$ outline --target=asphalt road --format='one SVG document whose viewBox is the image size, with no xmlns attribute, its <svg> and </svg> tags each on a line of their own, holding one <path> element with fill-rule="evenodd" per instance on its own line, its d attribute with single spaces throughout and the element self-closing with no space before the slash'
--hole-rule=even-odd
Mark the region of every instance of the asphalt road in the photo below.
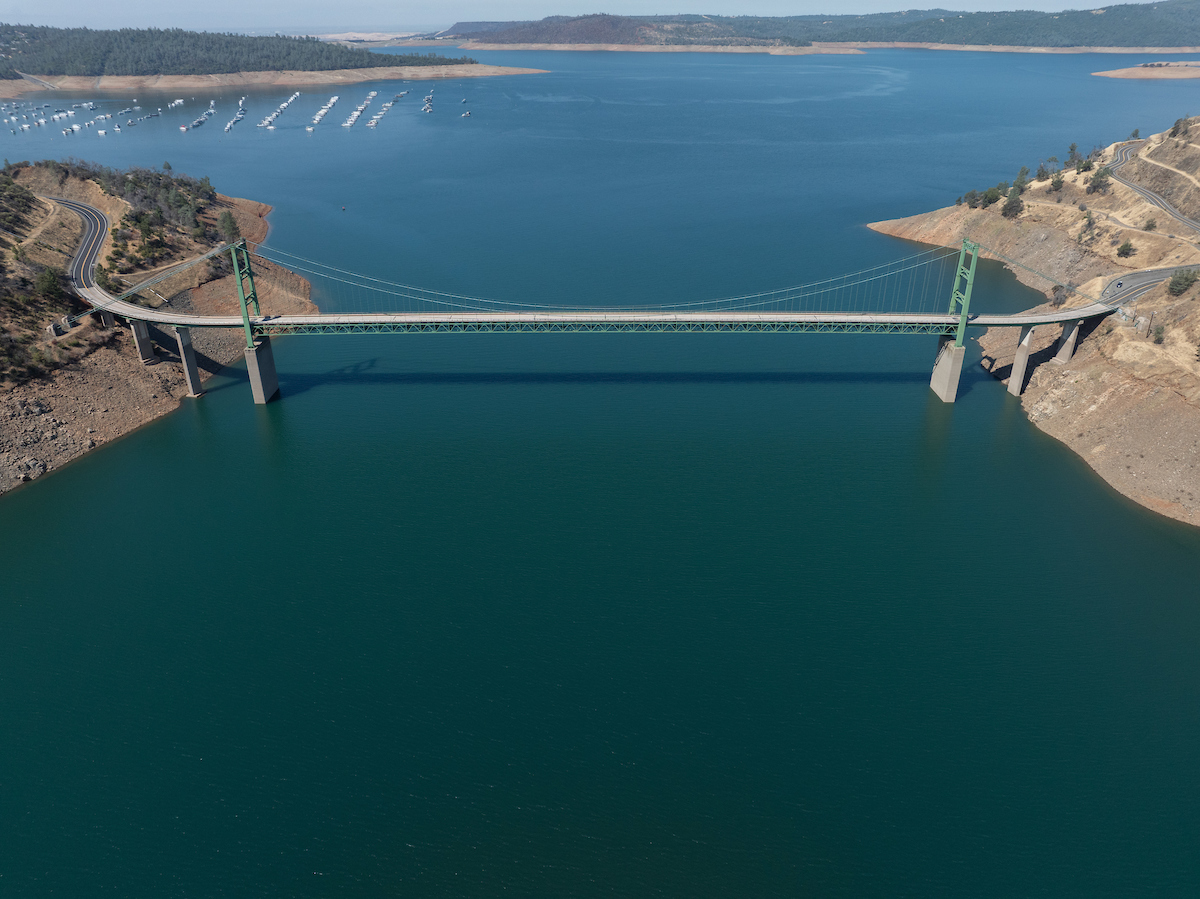
<svg viewBox="0 0 1200 899">
<path fill-rule="evenodd" d="M 94 273 L 97 258 L 109 227 L 108 220 L 101 211 L 91 206 L 73 201 L 55 197 L 46 197 L 77 213 L 83 221 L 84 233 L 77 251 L 68 268 L 67 274 L 76 290 L 95 286 Z"/>
<path fill-rule="evenodd" d="M 1195 231 L 1200 232 L 1200 223 L 1183 214 L 1168 203 L 1164 198 L 1144 187 L 1130 181 L 1119 174 L 1119 169 L 1130 161 L 1146 142 L 1141 141 L 1127 143 L 1118 148 L 1114 162 L 1109 168 L 1113 174 L 1113 178 L 1132 190 L 1176 221 L 1190 228 Z"/>
</svg>

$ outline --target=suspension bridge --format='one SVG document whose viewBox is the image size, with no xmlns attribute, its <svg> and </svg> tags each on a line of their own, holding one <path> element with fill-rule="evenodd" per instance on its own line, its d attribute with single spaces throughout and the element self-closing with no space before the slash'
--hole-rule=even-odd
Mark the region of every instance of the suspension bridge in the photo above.
<svg viewBox="0 0 1200 899">
<path fill-rule="evenodd" d="M 974 314 L 970 310 L 978 260 L 987 249 L 965 239 L 959 248 L 937 248 L 857 272 L 790 288 L 713 300 L 638 306 L 583 306 L 517 303 L 432 291 L 365 276 L 263 246 L 252 251 L 243 240 L 174 266 L 114 296 L 95 283 L 95 263 L 109 226 L 102 212 L 81 202 L 49 197 L 82 217 L 86 231 L 68 272 L 74 288 L 108 327 L 119 316 L 127 321 L 143 362 L 156 359 L 147 323 L 174 328 L 190 394 L 202 393 L 190 333 L 193 328 L 242 329 L 245 340 L 245 356 L 255 403 L 267 403 L 279 393 L 271 338 L 296 335 L 416 333 L 547 332 L 856 333 L 937 335 L 938 341 L 930 387 L 945 403 L 956 400 L 968 328 L 1015 327 L 1022 329 L 1008 390 L 1021 393 L 1035 326 L 1062 325 L 1056 358 L 1071 358 L 1081 322 L 1108 314 L 1170 275 L 1170 270 L 1130 274 L 1110 299 L 1092 298 L 1037 272 L 1048 283 L 1078 294 L 1083 306 L 1017 315 Z M 239 303 L 240 315 L 196 315 L 138 305 L 135 297 L 169 278 L 219 256 L 228 256 Z M 298 315 L 263 315 L 255 285 L 251 256 L 269 260 L 321 283 L 339 284 L 357 293 L 356 311 Z"/>
</svg>

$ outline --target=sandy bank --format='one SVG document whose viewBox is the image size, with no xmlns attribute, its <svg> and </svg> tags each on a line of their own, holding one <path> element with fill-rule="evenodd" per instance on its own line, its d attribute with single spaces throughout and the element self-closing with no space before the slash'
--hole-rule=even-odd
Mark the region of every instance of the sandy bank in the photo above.
<svg viewBox="0 0 1200 899">
<path fill-rule="evenodd" d="M 1171 80 L 1200 78 L 1200 63 L 1192 62 L 1170 62 L 1148 66 L 1142 66 L 1091 73 L 1095 76 L 1122 79 L 1145 80 Z"/>
<path fill-rule="evenodd" d="M 31 76 L 19 81 L 0 81 L 0 97 L 10 98 L 33 92 L 52 90 L 126 93 L 154 91 L 168 93 L 230 87 L 273 86 L 293 87 L 350 84 L 372 81 L 454 79 L 461 78 L 544 73 L 545 70 L 476 64 L 439 66 L 397 66 L 317 72 L 296 71 L 247 72 L 206 75 L 111 76 L 93 77 L 71 76 Z"/>
<path fill-rule="evenodd" d="M 546 51 L 605 51 L 669 53 L 673 52 L 692 53 L 763 53 L 773 55 L 850 55 L 862 52 L 849 46 L 801 47 L 748 45 L 726 46 L 721 45 L 595 44 L 495 44 L 467 41 L 458 46 L 460 50 L 467 51 L 541 50 Z"/>
<path fill-rule="evenodd" d="M 466 41 L 457 45 L 463 51 L 543 50 L 566 51 L 680 52 L 737 53 L 765 53 L 773 55 L 839 55 L 854 54 L 873 49 L 924 49 L 972 52 L 1062 54 L 1117 53 L 1171 54 L 1182 53 L 1200 53 L 1200 48 L 1186 47 L 1049 47 L 1002 45 L 968 45 L 921 42 L 814 42 L 808 47 L 745 45 L 714 46 L 706 45 L 550 44 L 506 44 Z M 387 46 L 406 46 L 408 42 L 390 41 Z M 429 42 L 419 44 L 413 42 L 411 46 L 426 46 Z M 450 42 L 436 42 L 443 46 Z"/>
<path fill-rule="evenodd" d="M 1055 54 L 1125 54 L 1138 53 L 1153 54 L 1200 53 L 1200 48 L 1196 47 L 1051 47 L 1004 45 L 974 45 L 944 44 L 924 42 L 814 42 L 813 47 L 849 47 L 861 49 L 923 49 L 976 52 Z"/>
</svg>

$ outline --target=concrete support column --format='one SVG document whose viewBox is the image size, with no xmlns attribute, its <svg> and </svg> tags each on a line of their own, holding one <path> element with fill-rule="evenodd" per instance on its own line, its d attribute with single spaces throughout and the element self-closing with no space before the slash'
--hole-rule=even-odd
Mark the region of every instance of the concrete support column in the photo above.
<svg viewBox="0 0 1200 899">
<path fill-rule="evenodd" d="M 150 338 L 147 324 L 143 321 L 131 319 L 130 324 L 133 337 L 140 359 L 144 365 L 158 360 L 153 344 Z"/>
<path fill-rule="evenodd" d="M 183 327 L 176 327 L 175 331 L 179 353 L 190 397 L 197 397 L 203 394 L 200 377 L 190 334 L 190 329 Z"/>
<path fill-rule="evenodd" d="M 1073 356 L 1081 320 L 1075 320 L 1064 323 L 1063 330 L 1057 345 L 1055 361 L 1062 363 L 1069 362 Z"/>
<path fill-rule="evenodd" d="M 930 386 L 933 391 L 943 402 L 950 403 L 955 402 L 965 356 L 965 347 L 955 347 L 953 335 L 939 337 L 939 348 L 931 378 Z"/>
<path fill-rule="evenodd" d="M 1022 394 L 1032 342 L 1033 326 L 1029 325 L 1021 328 L 1016 354 L 1012 367 L 1009 380 L 1008 391 L 1011 395 L 1018 396 Z"/>
<path fill-rule="evenodd" d="M 267 335 L 256 339 L 254 348 L 246 348 L 245 353 L 247 367 L 255 404 L 266 404 L 278 394 L 278 381 L 270 339 Z"/>
<path fill-rule="evenodd" d="M 112 313 L 107 310 L 97 310 L 94 314 L 101 327 L 105 329 L 112 329 L 115 325 L 115 319 Z"/>
</svg>

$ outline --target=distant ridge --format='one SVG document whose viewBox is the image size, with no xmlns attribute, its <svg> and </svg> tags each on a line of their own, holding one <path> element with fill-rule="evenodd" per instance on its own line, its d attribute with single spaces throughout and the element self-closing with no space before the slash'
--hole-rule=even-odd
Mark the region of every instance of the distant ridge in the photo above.
<svg viewBox="0 0 1200 899">
<path fill-rule="evenodd" d="M 684 15 L 656 16 L 623 16 L 600 14 L 574 17 L 554 16 L 535 22 L 460 22 L 440 34 L 492 44 L 586 44 L 748 46 L 806 46 L 815 43 L 898 43 L 1062 48 L 1085 47 L 1175 48 L 1200 46 L 1200 0 L 1164 0 L 1151 4 L 1125 4 L 1055 13 L 1031 11 L 991 12 L 964 12 L 936 9 L 860 15 L 791 16 L 783 17 Z"/>
<path fill-rule="evenodd" d="M 65 29 L 0 23 L 0 79 L 18 79 L 21 71 L 42 76 L 96 76 L 208 75 L 268 71 L 329 71 L 402 66 L 423 66 L 473 63 L 472 58 L 451 59 L 431 54 L 388 55 L 326 43 L 314 38 L 275 36 L 251 36 L 187 31 L 179 29 L 123 29 L 117 30 Z"/>
</svg>

